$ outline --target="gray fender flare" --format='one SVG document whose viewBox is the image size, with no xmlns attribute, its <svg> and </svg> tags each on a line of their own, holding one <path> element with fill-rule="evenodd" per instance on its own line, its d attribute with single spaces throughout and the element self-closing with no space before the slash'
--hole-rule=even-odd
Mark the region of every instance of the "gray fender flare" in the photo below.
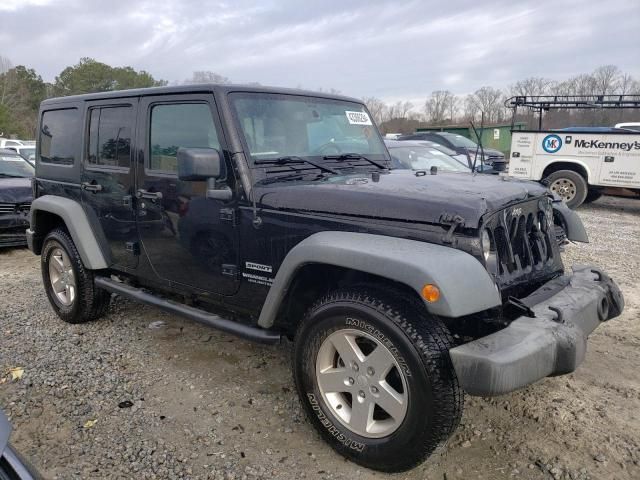
<svg viewBox="0 0 640 480">
<path fill-rule="evenodd" d="M 31 206 L 31 228 L 37 235 L 37 216 L 39 211 L 49 212 L 62 218 L 71 236 L 85 266 L 90 269 L 103 269 L 108 267 L 108 263 L 106 257 L 101 248 L 98 240 L 95 235 L 85 211 L 80 203 L 72 199 L 51 195 L 45 195 L 34 200 Z"/>
<path fill-rule="evenodd" d="M 425 304 L 431 313 L 454 318 L 501 305 L 501 297 L 495 284 L 481 263 L 468 253 L 448 247 L 418 241 L 370 234 L 334 231 L 315 233 L 302 241 L 289 252 L 277 272 L 262 309 L 258 324 L 266 329 L 272 326 L 297 270 L 307 264 L 324 264 L 343 267 L 376 275 L 408 285 L 420 295 L 424 284 L 431 283 L 439 287 L 442 296 L 437 302 Z"/>
<path fill-rule="evenodd" d="M 564 220 L 566 227 L 566 235 L 569 240 L 578 242 L 589 243 L 587 232 L 582 221 L 577 213 L 569 208 L 562 200 L 554 200 L 552 203 L 552 207 Z"/>
</svg>

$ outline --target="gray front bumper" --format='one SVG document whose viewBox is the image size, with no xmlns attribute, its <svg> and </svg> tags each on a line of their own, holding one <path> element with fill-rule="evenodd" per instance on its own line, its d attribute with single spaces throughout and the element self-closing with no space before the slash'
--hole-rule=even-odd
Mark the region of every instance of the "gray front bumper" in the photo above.
<svg viewBox="0 0 640 480">
<path fill-rule="evenodd" d="M 573 267 L 573 275 L 560 277 L 551 281 L 521 301 L 530 307 L 536 317 L 522 316 L 513 321 L 509 326 L 493 334 L 451 349 L 450 356 L 461 387 L 470 395 L 489 396 L 504 394 L 521 388 L 548 376 L 573 372 L 584 359 L 588 335 L 602 322 L 618 316 L 624 307 L 624 300 L 621 292 L 613 280 L 602 272 L 592 267 Z"/>
</svg>

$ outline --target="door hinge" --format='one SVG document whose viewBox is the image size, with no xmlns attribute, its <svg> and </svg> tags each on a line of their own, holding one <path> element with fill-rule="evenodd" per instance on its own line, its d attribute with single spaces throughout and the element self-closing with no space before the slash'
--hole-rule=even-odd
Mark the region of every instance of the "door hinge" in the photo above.
<svg viewBox="0 0 640 480">
<path fill-rule="evenodd" d="M 134 255 L 140 255 L 140 251 L 139 242 L 135 241 L 137 242 L 126 242 L 125 245 L 126 251 L 133 254 Z"/>
<path fill-rule="evenodd" d="M 228 276 L 233 278 L 236 279 L 238 278 L 238 269 L 237 265 L 231 264 L 222 264 L 221 269 L 222 267 L 222 275 Z"/>
<path fill-rule="evenodd" d="M 220 219 L 221 221 L 230 222 L 234 227 L 236 224 L 236 210 L 232 208 L 221 208 L 220 211 Z"/>
</svg>

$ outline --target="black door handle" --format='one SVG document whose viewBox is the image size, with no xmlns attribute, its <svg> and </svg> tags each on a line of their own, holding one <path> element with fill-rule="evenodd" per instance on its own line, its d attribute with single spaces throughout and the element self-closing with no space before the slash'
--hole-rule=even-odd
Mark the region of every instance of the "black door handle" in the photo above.
<svg viewBox="0 0 640 480">
<path fill-rule="evenodd" d="M 83 182 L 80 187 L 84 190 L 94 192 L 98 192 L 103 190 L 103 189 L 102 185 L 98 184 L 94 182 Z"/>
<path fill-rule="evenodd" d="M 151 200 L 162 199 L 162 193 L 160 192 L 150 192 L 146 190 L 142 189 L 138 189 L 136 193 L 136 197 L 140 199 L 146 199 Z"/>
</svg>

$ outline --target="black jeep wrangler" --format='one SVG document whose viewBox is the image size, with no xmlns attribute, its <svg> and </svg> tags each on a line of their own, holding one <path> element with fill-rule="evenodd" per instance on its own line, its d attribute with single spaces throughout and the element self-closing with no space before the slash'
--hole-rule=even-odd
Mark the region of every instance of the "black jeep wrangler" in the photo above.
<svg viewBox="0 0 640 480">
<path fill-rule="evenodd" d="M 600 323 L 620 314 L 624 301 L 615 283 L 599 269 L 581 266 L 566 274 L 553 226 L 554 211 L 562 216 L 569 240 L 587 241 L 581 221 L 538 184 L 464 173 L 389 170 L 390 156 L 365 106 L 357 99 L 296 90 L 210 85 L 135 90 L 52 99 L 41 104 L 34 195 L 27 238 L 31 251 L 41 256 L 43 283 L 53 309 L 62 320 L 79 324 L 105 315 L 113 292 L 260 343 L 277 343 L 284 337 L 294 340 L 293 371 L 298 392 L 313 424 L 336 450 L 360 464 L 384 471 L 400 471 L 417 465 L 452 434 L 462 414 L 464 393 L 487 396 L 508 393 L 545 377 L 573 371 L 584 358 L 587 337 Z"/>
</svg>

